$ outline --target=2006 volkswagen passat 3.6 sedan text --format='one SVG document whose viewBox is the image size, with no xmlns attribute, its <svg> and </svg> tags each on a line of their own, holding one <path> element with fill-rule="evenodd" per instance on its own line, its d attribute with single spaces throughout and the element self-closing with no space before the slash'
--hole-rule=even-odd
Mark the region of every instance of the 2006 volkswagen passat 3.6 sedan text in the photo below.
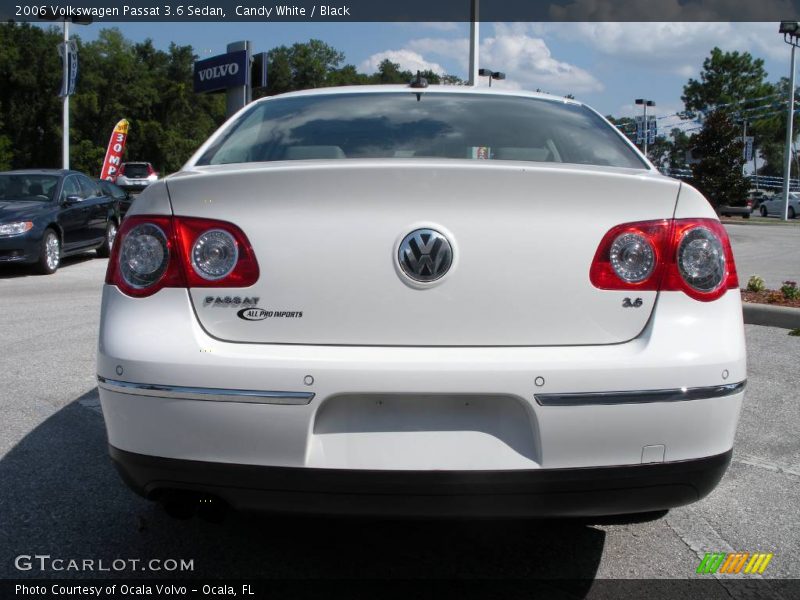
<svg viewBox="0 0 800 600">
<path fill-rule="evenodd" d="M 687 184 L 660 175 L 624 136 L 593 110 L 573 100 L 523 92 L 431 86 L 419 81 L 408 86 L 334 88 L 267 97 L 242 109 L 202 146 L 179 173 L 152 184 L 137 200 L 118 233 L 103 292 L 97 375 L 112 457 L 128 485 L 149 498 L 199 499 L 240 509 L 325 513 L 441 515 L 602 515 L 660 510 L 696 501 L 713 490 L 729 463 L 746 377 L 742 311 L 730 241 L 707 201 Z"/>
</svg>

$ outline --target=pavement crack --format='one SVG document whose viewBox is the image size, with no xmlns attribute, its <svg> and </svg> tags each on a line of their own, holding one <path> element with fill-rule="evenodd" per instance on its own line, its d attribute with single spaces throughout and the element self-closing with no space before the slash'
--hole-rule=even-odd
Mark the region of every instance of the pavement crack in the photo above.
<svg viewBox="0 0 800 600">
<path fill-rule="evenodd" d="M 684 508 L 670 511 L 665 520 L 667 525 L 679 538 L 683 543 L 697 555 L 699 562 L 707 552 L 720 552 L 731 553 L 736 551 L 719 532 L 717 532 L 705 518 L 692 508 Z M 725 588 L 726 593 L 735 600 L 758 600 L 772 598 L 787 600 L 784 596 L 759 574 L 750 574 L 744 577 L 737 574 L 725 574 L 715 573 L 709 575 Z"/>
<path fill-rule="evenodd" d="M 800 477 L 800 466 L 785 466 L 760 457 L 749 455 L 739 455 L 737 454 L 734 459 L 734 462 L 762 469 L 781 474 L 785 474 L 797 477 Z"/>
</svg>

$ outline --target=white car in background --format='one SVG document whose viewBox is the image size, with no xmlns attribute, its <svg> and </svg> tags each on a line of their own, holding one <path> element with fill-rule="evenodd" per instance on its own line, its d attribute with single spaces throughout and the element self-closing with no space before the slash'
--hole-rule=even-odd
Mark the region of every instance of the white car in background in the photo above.
<svg viewBox="0 0 800 600">
<path fill-rule="evenodd" d="M 115 180 L 115 184 L 124 190 L 131 192 L 140 192 L 153 183 L 158 180 L 159 175 L 150 162 L 126 162 L 121 164 L 119 172 Z"/>
<path fill-rule="evenodd" d="M 782 193 L 778 192 L 772 196 L 762 201 L 759 207 L 759 212 L 762 217 L 775 216 L 784 217 L 784 197 Z M 794 219 L 800 212 L 800 194 L 794 192 L 789 194 L 788 219 Z"/>
<path fill-rule="evenodd" d="M 103 292 L 97 375 L 112 457 L 128 485 L 147 498 L 166 500 L 179 515 L 214 504 L 241 509 L 338 514 L 487 515 L 598 515 L 655 511 L 696 501 L 713 490 L 729 464 L 747 374 L 740 292 L 728 237 L 708 202 L 691 186 L 660 175 L 632 144 L 595 111 L 573 100 L 527 92 L 433 86 L 413 85 L 324 89 L 269 97 L 248 105 L 209 139 L 179 172 L 150 186 L 137 200 L 120 229 Z"/>
</svg>

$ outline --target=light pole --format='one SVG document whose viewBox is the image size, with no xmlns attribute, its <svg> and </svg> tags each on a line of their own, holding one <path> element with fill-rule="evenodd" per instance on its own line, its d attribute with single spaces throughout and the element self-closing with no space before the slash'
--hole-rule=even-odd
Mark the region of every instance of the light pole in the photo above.
<svg viewBox="0 0 800 600">
<path fill-rule="evenodd" d="M 800 43 L 800 22 L 782 21 L 778 32 L 784 35 L 784 41 L 792 47 L 791 52 L 791 58 L 788 113 L 786 133 L 786 141 L 784 161 L 784 173 L 783 196 L 784 201 L 783 212 L 783 220 L 788 220 L 788 214 L 790 187 L 792 144 L 793 136 L 794 101 L 795 91 L 796 49 Z"/>
<path fill-rule="evenodd" d="M 649 130 L 647 116 L 647 107 L 654 107 L 656 102 L 640 98 L 635 100 L 635 105 L 643 105 L 643 121 L 642 125 L 643 139 L 643 152 L 646 158 L 647 156 Z"/>
<path fill-rule="evenodd" d="M 65 19 L 63 22 L 63 54 L 62 58 L 63 68 L 63 82 L 64 88 L 62 118 L 62 168 L 66 170 L 69 169 L 69 101 L 70 96 L 69 89 L 69 79 L 70 75 L 69 70 L 69 56 L 70 52 L 69 45 L 69 21 Z"/>
<path fill-rule="evenodd" d="M 70 82 L 72 78 L 71 69 L 77 69 L 77 63 L 71 64 L 70 56 L 72 55 L 72 61 L 77 61 L 77 50 L 73 53 L 71 46 L 69 30 L 69 22 L 77 24 L 88 25 L 94 20 L 90 17 L 79 17 L 63 18 L 63 44 L 61 45 L 63 72 L 62 88 L 63 96 L 62 121 L 62 169 L 69 169 L 70 158 L 69 151 L 69 110 Z M 46 12 L 38 18 L 45 20 L 57 20 L 60 18 L 53 13 Z"/>
<path fill-rule="evenodd" d="M 489 87 L 491 87 L 492 80 L 504 80 L 506 77 L 505 73 L 492 71 L 491 69 L 485 69 L 483 68 L 478 71 L 479 76 L 485 77 L 489 77 Z"/>
<path fill-rule="evenodd" d="M 478 80 L 478 60 L 480 39 L 479 34 L 479 0 L 471 0 L 471 7 L 470 32 L 469 63 L 468 86 L 477 86 Z"/>
</svg>

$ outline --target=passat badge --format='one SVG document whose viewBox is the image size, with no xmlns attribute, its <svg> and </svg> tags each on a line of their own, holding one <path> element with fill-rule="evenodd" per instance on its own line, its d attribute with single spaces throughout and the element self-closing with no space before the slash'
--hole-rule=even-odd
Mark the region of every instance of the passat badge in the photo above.
<svg viewBox="0 0 800 600">
<path fill-rule="evenodd" d="M 237 316 L 242 319 L 250 321 L 257 321 L 266 319 L 268 317 L 268 313 L 265 309 L 259 308 L 251 308 L 243 308 L 237 312 Z"/>
</svg>

